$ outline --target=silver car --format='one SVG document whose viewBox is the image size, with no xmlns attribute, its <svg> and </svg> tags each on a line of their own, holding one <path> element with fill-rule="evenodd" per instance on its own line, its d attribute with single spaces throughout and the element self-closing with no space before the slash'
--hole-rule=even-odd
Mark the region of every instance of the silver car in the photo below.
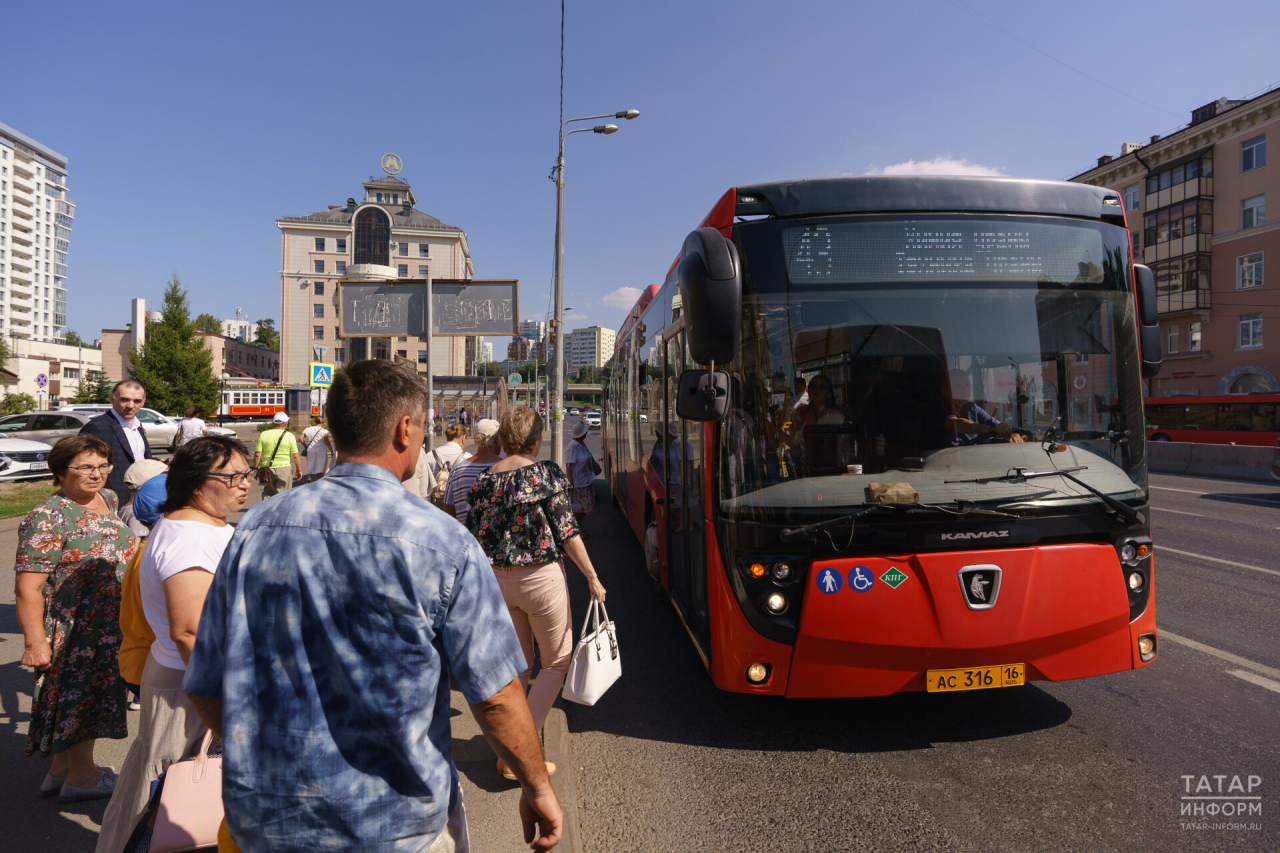
<svg viewBox="0 0 1280 853">
<path fill-rule="evenodd" d="M 148 443 L 153 450 L 176 450 L 176 444 L 180 426 L 180 419 L 171 418 L 153 409 L 143 407 L 138 410 L 136 417 L 142 424 L 146 432 Z M 111 410 L 112 406 L 105 404 L 81 404 L 61 407 L 60 413 L 75 413 L 87 415 L 91 418 Z M 232 430 L 207 424 L 207 432 L 211 435 L 222 435 L 236 437 L 236 433 Z"/>
<path fill-rule="evenodd" d="M 29 440 L 42 443 L 51 447 L 66 437 L 78 434 L 82 428 L 94 415 L 88 413 L 59 411 L 41 411 L 0 418 L 0 437 Z"/>
</svg>

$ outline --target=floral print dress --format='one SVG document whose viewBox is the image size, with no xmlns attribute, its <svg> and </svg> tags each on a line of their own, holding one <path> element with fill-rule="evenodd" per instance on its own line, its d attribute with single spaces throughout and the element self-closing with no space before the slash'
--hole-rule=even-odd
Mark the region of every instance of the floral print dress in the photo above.
<svg viewBox="0 0 1280 853">
<path fill-rule="evenodd" d="M 570 503 L 570 483 L 562 469 L 552 461 L 543 461 L 531 465 L 503 472 L 486 471 L 477 478 L 467 497 L 471 509 L 465 522 L 494 566 L 527 566 L 550 562 L 561 558 L 563 544 L 581 533 Z"/>
<path fill-rule="evenodd" d="M 32 709 L 24 756 L 57 754 L 80 742 L 100 738 L 124 739 L 128 734 L 124 683 L 119 673 L 117 656 L 122 637 L 119 621 L 122 576 L 137 544 L 132 532 L 113 516 L 118 503 L 113 491 L 100 491 L 113 515 L 97 515 L 57 492 L 26 515 L 20 526 L 15 572 L 35 572 L 49 575 L 43 588 L 45 637 L 52 649 L 50 668 L 36 673 Z"/>
</svg>

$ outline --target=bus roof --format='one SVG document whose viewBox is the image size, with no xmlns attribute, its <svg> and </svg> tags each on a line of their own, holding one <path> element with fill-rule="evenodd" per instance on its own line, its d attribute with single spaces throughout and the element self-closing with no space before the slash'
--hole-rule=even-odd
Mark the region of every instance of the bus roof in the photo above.
<svg viewBox="0 0 1280 853">
<path fill-rule="evenodd" d="M 1070 182 L 993 177 L 951 176 L 861 176 L 772 182 L 737 187 L 736 216 L 768 215 L 783 218 L 814 215 L 917 212 L 960 212 L 1059 215 L 1106 221 L 1125 226 L 1119 195 L 1113 190 Z"/>
<path fill-rule="evenodd" d="M 1237 393 L 1224 395 L 1182 395 L 1163 397 L 1148 397 L 1144 399 L 1144 404 L 1218 404 L 1241 403 L 1260 403 L 1271 404 L 1280 403 L 1280 394 L 1272 393 L 1253 393 L 1241 394 Z"/>
</svg>

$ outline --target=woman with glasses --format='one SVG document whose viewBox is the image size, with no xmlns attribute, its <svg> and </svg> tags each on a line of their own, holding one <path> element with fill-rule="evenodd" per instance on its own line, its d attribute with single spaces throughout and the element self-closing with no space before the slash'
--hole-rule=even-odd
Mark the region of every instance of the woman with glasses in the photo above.
<svg viewBox="0 0 1280 853">
<path fill-rule="evenodd" d="M 140 726 L 120 775 L 120 781 L 106 809 L 96 850 L 106 853 L 119 853 L 145 811 L 152 783 L 171 764 L 196 752 L 205 729 L 182 690 L 182 680 L 194 645 L 203 602 L 233 530 L 226 518 L 241 509 L 248 496 L 252 471 L 244 449 L 234 438 L 208 435 L 185 444 L 172 457 L 166 480 L 167 498 L 148 538 L 139 569 L 139 582 L 144 616 L 156 636 L 142 672 Z"/>
<path fill-rule="evenodd" d="M 52 756 L 52 765 L 40 787 L 40 797 L 58 795 L 61 803 L 110 797 L 117 778 L 112 768 L 97 766 L 93 758 L 95 739 L 128 737 L 125 686 L 117 667 L 121 578 L 136 545 L 132 532 L 116 518 L 117 497 L 103 487 L 111 470 L 111 448 L 92 434 L 64 438 L 50 452 L 48 462 L 58 491 L 28 513 L 19 527 L 15 571 L 16 610 L 26 643 L 21 663 L 36 670 L 25 755 Z"/>
</svg>

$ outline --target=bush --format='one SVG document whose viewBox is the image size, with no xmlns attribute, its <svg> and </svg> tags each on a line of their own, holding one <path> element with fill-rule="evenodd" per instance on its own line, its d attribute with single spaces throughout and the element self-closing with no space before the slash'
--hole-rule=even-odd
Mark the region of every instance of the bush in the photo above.
<svg viewBox="0 0 1280 853">
<path fill-rule="evenodd" d="M 37 400 L 27 393 L 10 393 L 0 400 L 0 416 L 19 414 L 35 411 L 38 405 Z"/>
</svg>

